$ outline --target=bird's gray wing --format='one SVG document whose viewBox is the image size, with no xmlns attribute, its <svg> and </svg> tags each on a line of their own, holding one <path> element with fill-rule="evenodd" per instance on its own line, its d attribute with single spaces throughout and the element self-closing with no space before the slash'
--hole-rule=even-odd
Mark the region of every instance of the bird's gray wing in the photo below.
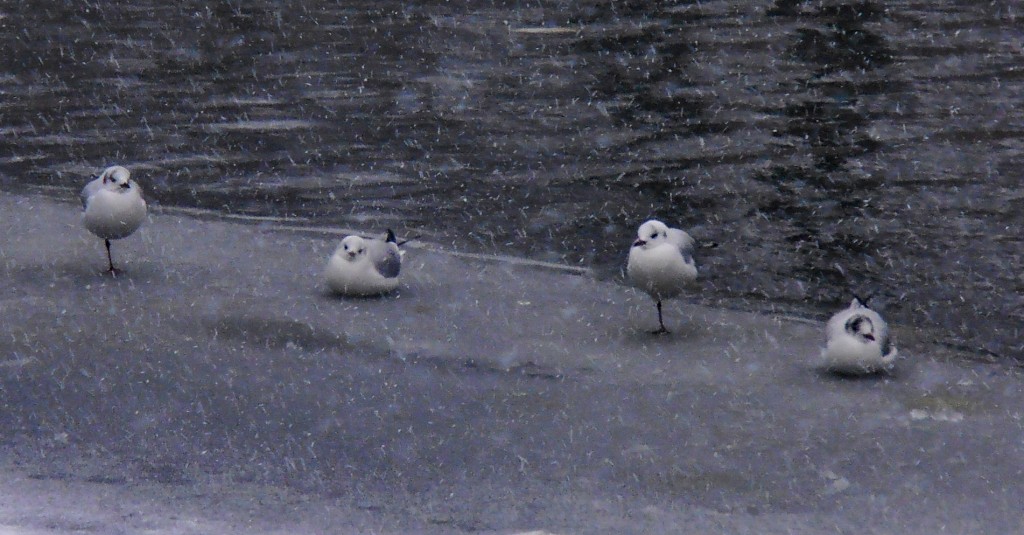
<svg viewBox="0 0 1024 535">
<path fill-rule="evenodd" d="M 145 202 L 145 196 L 141 186 L 133 180 L 129 181 L 132 187 L 143 201 L 144 204 Z"/>
<path fill-rule="evenodd" d="M 685 260 L 689 263 L 694 261 L 695 241 L 688 233 L 679 229 L 670 228 L 668 232 L 668 238 L 670 242 L 678 247 Z"/>
<path fill-rule="evenodd" d="M 80 194 L 80 198 L 84 209 L 87 206 L 88 199 L 102 188 L 102 179 L 95 179 L 86 184 Z"/>
<path fill-rule="evenodd" d="M 880 339 L 881 351 L 883 356 L 888 356 L 894 348 L 890 335 L 888 325 L 879 317 L 879 330 L 878 334 Z"/>
<path fill-rule="evenodd" d="M 373 241 L 374 248 L 372 260 L 376 271 L 386 278 L 394 278 L 399 276 L 401 265 L 401 256 L 398 247 L 393 242 Z"/>
</svg>

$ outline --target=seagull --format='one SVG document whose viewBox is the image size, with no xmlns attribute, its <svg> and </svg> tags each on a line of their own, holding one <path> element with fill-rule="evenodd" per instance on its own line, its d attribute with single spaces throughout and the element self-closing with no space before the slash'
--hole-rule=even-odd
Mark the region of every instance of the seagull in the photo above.
<svg viewBox="0 0 1024 535">
<path fill-rule="evenodd" d="M 655 300 L 658 312 L 659 326 L 652 334 L 665 334 L 669 332 L 664 325 L 662 311 L 662 300 L 675 297 L 696 280 L 698 273 L 693 256 L 695 242 L 691 236 L 684 231 L 672 228 L 657 220 L 648 220 L 639 227 L 637 239 L 633 243 L 628 257 L 627 274 L 632 285 L 646 292 Z"/>
<path fill-rule="evenodd" d="M 85 227 L 91 232 L 104 240 L 108 258 L 108 272 L 115 275 L 117 272 L 112 261 L 111 250 L 111 240 L 125 238 L 137 230 L 146 217 L 147 207 L 142 195 L 140 187 L 130 179 L 130 170 L 118 165 L 106 168 L 99 177 L 89 182 L 80 193 L 84 208 L 83 221 Z"/>
<path fill-rule="evenodd" d="M 898 353 L 897 348 L 891 343 L 887 324 L 878 313 L 867 307 L 864 301 L 855 297 L 848 308 L 833 315 L 826 325 L 827 344 L 822 353 L 826 368 L 837 373 L 857 374 L 864 373 L 875 373 L 890 367 Z"/>
<path fill-rule="evenodd" d="M 383 294 L 392 291 L 398 286 L 401 263 L 401 255 L 394 232 L 388 228 L 385 240 L 366 238 L 354 235 L 346 236 L 331 257 L 325 271 L 325 277 L 328 287 L 335 293 L 348 296 L 370 296 Z"/>
</svg>

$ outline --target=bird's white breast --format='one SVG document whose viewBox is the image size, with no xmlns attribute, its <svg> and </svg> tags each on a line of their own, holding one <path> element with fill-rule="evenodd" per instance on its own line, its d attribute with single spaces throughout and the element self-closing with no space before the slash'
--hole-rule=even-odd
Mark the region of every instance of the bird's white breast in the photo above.
<svg viewBox="0 0 1024 535">
<path fill-rule="evenodd" d="M 633 247 L 630 251 L 627 267 L 627 274 L 632 284 L 650 294 L 657 299 L 669 298 L 678 295 L 687 286 L 694 282 L 697 276 L 697 268 L 691 263 L 687 263 L 678 248 L 668 242 L 651 248 Z"/>
<path fill-rule="evenodd" d="M 855 373 L 873 372 L 884 368 L 888 363 L 883 357 L 880 346 L 877 342 L 865 343 L 843 332 L 842 336 L 830 337 L 822 354 L 825 366 L 835 371 Z"/>
<path fill-rule="evenodd" d="M 121 239 L 133 233 L 144 221 L 146 214 L 146 205 L 138 191 L 134 189 L 123 193 L 104 189 L 99 189 L 87 198 L 84 216 L 84 224 L 89 231 L 104 239 Z"/>
<path fill-rule="evenodd" d="M 360 257 L 353 261 L 348 260 L 343 252 L 339 252 L 332 255 L 324 274 L 327 284 L 331 291 L 339 294 L 353 296 L 366 296 L 377 295 L 389 292 L 397 288 L 399 281 L 398 277 L 388 278 L 378 273 L 368 258 L 364 256 Z"/>
</svg>

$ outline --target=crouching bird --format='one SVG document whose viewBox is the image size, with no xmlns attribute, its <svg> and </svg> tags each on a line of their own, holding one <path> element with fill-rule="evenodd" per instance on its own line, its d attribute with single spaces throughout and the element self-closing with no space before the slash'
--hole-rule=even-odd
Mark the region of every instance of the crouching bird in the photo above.
<svg viewBox="0 0 1024 535">
<path fill-rule="evenodd" d="M 324 274 L 328 288 L 334 293 L 347 296 L 371 296 L 387 293 L 397 288 L 401 269 L 401 255 L 394 232 L 388 229 L 385 240 L 363 237 L 352 235 L 345 237 L 330 258 Z"/>
<path fill-rule="evenodd" d="M 887 324 L 877 312 L 868 308 L 862 300 L 855 297 L 849 307 L 833 315 L 826 325 L 827 343 L 821 354 L 825 368 L 836 373 L 849 374 L 865 374 L 876 373 L 890 368 L 898 353 L 897 348 L 891 342 Z"/>
</svg>

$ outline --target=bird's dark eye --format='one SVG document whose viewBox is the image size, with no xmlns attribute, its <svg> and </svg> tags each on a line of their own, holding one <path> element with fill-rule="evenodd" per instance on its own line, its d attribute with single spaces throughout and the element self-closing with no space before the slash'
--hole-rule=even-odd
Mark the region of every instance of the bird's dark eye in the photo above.
<svg viewBox="0 0 1024 535">
<path fill-rule="evenodd" d="M 651 239 L 655 239 L 659 236 L 657 235 L 659 234 L 655 233 L 650 236 Z"/>
</svg>

